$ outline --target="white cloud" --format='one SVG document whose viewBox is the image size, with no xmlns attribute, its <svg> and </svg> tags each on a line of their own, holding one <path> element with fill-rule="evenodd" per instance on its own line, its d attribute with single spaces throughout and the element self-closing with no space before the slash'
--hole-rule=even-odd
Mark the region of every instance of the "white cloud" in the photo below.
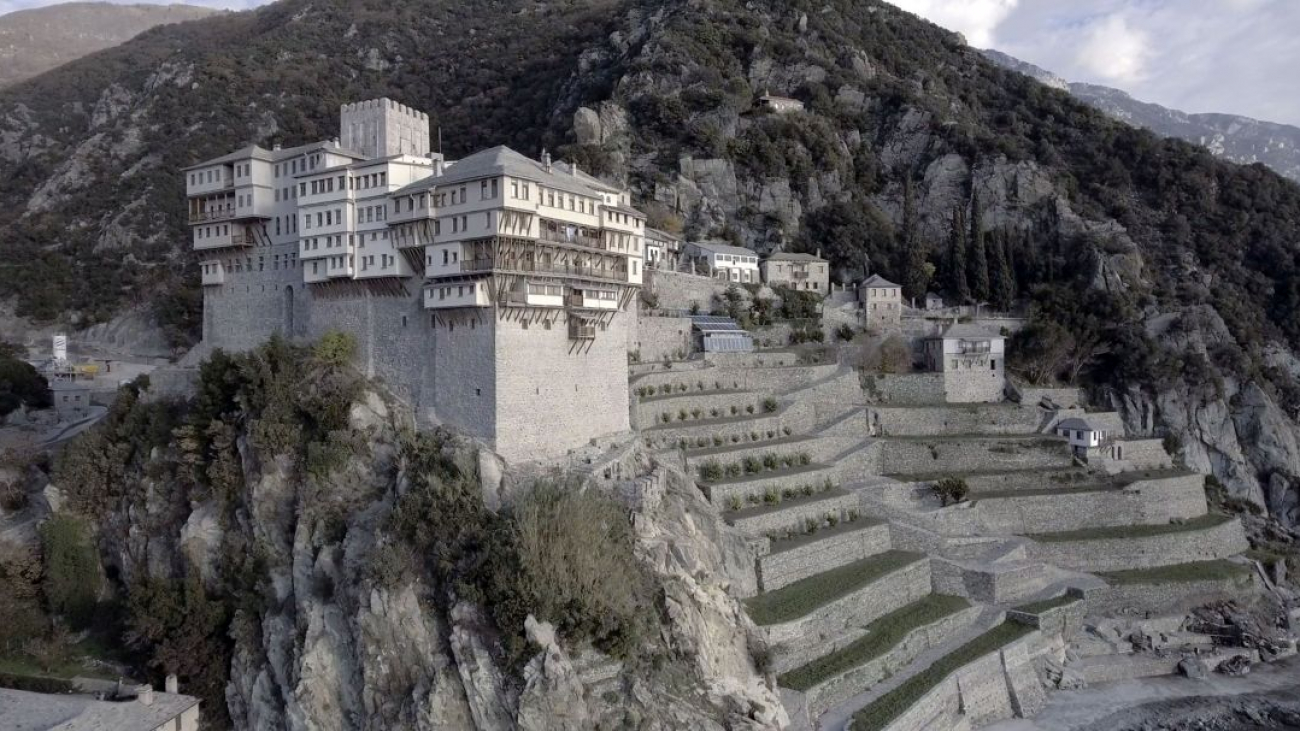
<svg viewBox="0 0 1300 731">
<path fill-rule="evenodd" d="M 918 15 L 946 28 L 963 34 L 971 45 L 978 48 L 991 46 L 997 27 L 1013 12 L 1020 0 L 894 0 L 894 4 L 903 9 Z"/>
<path fill-rule="evenodd" d="M 1111 83 L 1133 83 L 1144 78 L 1151 51 L 1147 34 L 1131 24 L 1123 15 L 1116 14 L 1099 19 L 1084 30 L 1075 59 L 1078 65 L 1096 77 Z"/>
</svg>

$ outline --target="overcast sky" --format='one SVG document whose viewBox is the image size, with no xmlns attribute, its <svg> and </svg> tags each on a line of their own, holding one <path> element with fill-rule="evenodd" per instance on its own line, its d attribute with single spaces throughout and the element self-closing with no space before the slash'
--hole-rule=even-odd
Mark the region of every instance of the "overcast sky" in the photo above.
<svg viewBox="0 0 1300 731">
<path fill-rule="evenodd" d="M 1140 99 L 1191 112 L 1226 112 L 1300 126 L 1300 0 L 894 0 L 895 4 L 963 34 L 974 47 L 992 47 L 1045 68 L 1070 81 L 1086 81 L 1120 88 Z M 262 4 L 266 0 L 188 0 L 194 4 L 242 10 Z M 0 14 L 18 9 L 53 4 L 52 0 L 0 0 Z"/>
<path fill-rule="evenodd" d="M 963 34 L 974 47 L 992 47 L 1056 73 L 1067 80 L 1096 83 L 1123 89 L 1140 99 L 1189 112 L 1222 112 L 1300 126 L 1300 0 L 895 0 L 895 4 Z"/>
</svg>

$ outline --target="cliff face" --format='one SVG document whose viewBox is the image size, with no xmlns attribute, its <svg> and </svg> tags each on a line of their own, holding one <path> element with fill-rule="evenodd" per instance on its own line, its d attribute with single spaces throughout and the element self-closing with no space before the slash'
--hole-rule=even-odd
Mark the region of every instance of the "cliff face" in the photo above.
<svg viewBox="0 0 1300 731">
<path fill-rule="evenodd" d="M 942 289 L 949 282 L 947 242 L 955 213 L 974 219 L 1015 254 L 1016 293 L 1066 330 L 1103 343 L 1082 370 L 1093 386 L 1125 395 L 1134 423 L 1179 438 L 1199 468 L 1212 468 L 1237 495 L 1287 505 L 1295 500 L 1289 476 L 1300 472 L 1285 449 L 1232 448 L 1273 423 L 1293 424 L 1300 402 L 1293 354 L 1300 337 L 1300 188 L 1266 171 L 1222 163 L 1203 150 L 1133 129 L 1081 104 L 1061 91 L 996 67 L 955 36 L 881 2 L 657 2 L 429 4 L 285 0 L 262 9 L 160 29 L 122 46 L 0 93 L 0 156 L 16 173 L 0 181 L 0 250 L 16 266 L 0 269 L 0 292 L 15 299 L 15 317 L 86 323 L 110 319 L 126 302 L 151 301 L 163 328 L 177 342 L 192 341 L 197 323 L 196 268 L 185 243 L 180 167 L 248 144 L 298 143 L 334 135 L 338 103 L 385 95 L 430 112 L 451 157 L 502 142 L 536 155 L 544 146 L 596 173 L 627 178 L 655 224 L 699 237 L 721 237 L 759 249 L 823 250 L 843 280 L 871 271 L 902 281 L 918 247 L 937 275 L 926 284 Z M 1210 308 L 1226 327 L 1199 340 L 1170 340 L 1148 332 L 1147 324 Z M 805 111 L 772 115 L 754 107 L 763 91 L 799 98 Z M 1259 386 L 1254 397 L 1201 388 L 1218 381 Z M 916 224 L 906 221 L 908 190 L 912 191 Z"/>
<path fill-rule="evenodd" d="M 644 620 L 649 628 L 620 659 L 599 650 L 576 626 L 571 607 L 544 610 L 551 586 L 528 586 L 515 575 L 529 573 L 527 561 L 511 570 L 500 563 L 519 561 L 499 535 L 522 536 L 530 523 L 511 512 L 528 503 L 533 477 L 499 474 L 512 493 L 494 516 L 483 511 L 475 448 L 445 435 L 411 435 L 406 417 L 350 377 L 299 359 L 292 365 L 332 384 L 304 396 L 260 400 L 290 377 L 265 350 L 225 372 L 209 364 L 195 400 L 176 403 L 126 395 L 106 424 L 61 460 L 51 491 L 59 505 L 91 521 L 104 564 L 135 631 L 159 621 L 152 600 L 164 587 L 184 585 L 187 615 L 213 618 L 199 629 L 189 622 L 136 648 L 180 674 L 188 691 L 203 695 L 208 720 L 245 729 L 585 729 L 599 727 L 734 729 L 776 728 L 784 712 L 750 663 L 743 612 L 725 590 L 730 581 L 754 581 L 741 539 L 728 531 L 687 478 L 663 470 L 624 481 L 571 484 L 570 489 L 618 505 L 610 515 L 630 522 L 630 557 L 648 578 Z M 438 516 L 461 509 L 461 526 L 478 516 L 493 528 L 466 541 L 453 540 Z M 114 460 L 111 482 L 77 481 L 101 457 Z M 504 626 L 496 603 L 521 603 L 519 626 Z M 547 541 L 575 538 L 562 524 L 548 524 Z M 297 430 L 309 446 L 312 432 L 324 438 L 300 452 L 290 436 Z M 624 578 L 609 577 L 618 593 L 636 594 Z M 647 464 L 634 450 L 620 456 L 626 466 Z M 323 401 L 352 393 L 351 406 Z M 621 550 L 618 541 L 600 546 L 606 552 Z M 443 490 L 425 501 L 426 490 Z"/>
</svg>

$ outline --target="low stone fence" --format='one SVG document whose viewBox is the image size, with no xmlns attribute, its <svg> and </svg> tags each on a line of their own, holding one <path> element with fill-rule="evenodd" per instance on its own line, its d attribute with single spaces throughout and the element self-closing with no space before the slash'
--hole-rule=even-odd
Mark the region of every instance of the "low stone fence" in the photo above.
<svg viewBox="0 0 1300 731">
<path fill-rule="evenodd" d="M 705 357 L 707 361 L 719 366 L 734 368 L 755 368 L 793 366 L 799 365 L 799 354 L 788 350 L 768 350 L 754 353 L 706 353 Z"/>
<path fill-rule="evenodd" d="M 864 626 L 901 607 L 921 599 L 931 592 L 929 559 L 921 559 L 898 569 L 847 595 L 831 602 L 796 620 L 786 623 L 758 627 L 769 647 L 773 649 L 773 671 L 779 674 L 803 665 L 826 654 L 825 640 L 839 636 L 851 628 Z"/>
<path fill-rule="evenodd" d="M 1090 572 L 1140 569 L 1220 559 L 1239 554 L 1250 548 L 1240 521 L 1232 519 L 1211 527 L 1140 537 L 1042 542 L 1034 542 L 1029 549 L 1032 557 L 1065 569 Z"/>
<path fill-rule="evenodd" d="M 770 491 L 779 495 L 786 489 L 797 491 L 808 485 L 815 490 L 823 489 L 828 482 L 834 485 L 840 475 L 837 466 L 814 464 L 806 467 L 752 474 L 733 480 L 711 483 L 701 486 L 712 504 L 727 507 L 737 500 L 743 505 L 755 504 L 755 500 L 762 501 Z"/>
<path fill-rule="evenodd" d="M 887 551 L 891 548 L 889 524 L 881 522 L 870 522 L 860 517 L 857 522 L 844 525 L 841 533 L 760 557 L 758 563 L 760 585 L 763 591 L 773 591 L 804 578 Z M 863 523 L 860 528 L 855 523 Z"/>
<path fill-rule="evenodd" d="M 1035 407 L 1044 402 L 1049 402 L 1062 409 L 1082 409 L 1083 395 L 1079 388 L 1054 388 L 1038 387 L 1021 384 L 1008 378 L 1008 391 L 1022 406 Z"/>
</svg>

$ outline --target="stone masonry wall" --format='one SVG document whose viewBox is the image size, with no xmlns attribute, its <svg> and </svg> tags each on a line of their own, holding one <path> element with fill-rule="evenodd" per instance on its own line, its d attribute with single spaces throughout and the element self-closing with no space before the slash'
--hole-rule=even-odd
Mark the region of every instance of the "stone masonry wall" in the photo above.
<svg viewBox="0 0 1300 731">
<path fill-rule="evenodd" d="M 229 263 L 239 259 L 240 271 L 235 273 L 233 266 L 228 267 L 225 284 L 203 287 L 203 342 L 206 349 L 220 348 L 235 351 L 249 350 L 258 346 L 277 333 L 292 337 L 306 333 L 309 320 L 310 299 L 305 291 L 300 268 L 289 265 L 289 255 L 296 252 L 296 243 L 253 248 L 238 255 L 211 257 Z M 292 302 L 292 316 L 288 304 Z"/>
<path fill-rule="evenodd" d="M 886 439 L 874 443 L 871 448 L 878 455 L 877 470 L 878 474 L 909 474 L 943 472 L 960 476 L 964 472 L 1000 470 L 1056 468 L 1069 465 L 1071 458 L 1064 442 L 1055 440 L 979 439 L 951 439 Z"/>
<path fill-rule="evenodd" d="M 1202 477 L 1196 475 L 1140 482 L 1119 490 L 1077 493 L 1064 491 L 1047 495 L 1019 495 L 1007 498 L 975 498 L 973 509 L 967 512 L 973 532 L 999 534 L 1049 533 L 1096 527 L 1167 524 L 1174 519 L 1189 519 L 1204 515 L 1207 509 Z"/>
<path fill-rule="evenodd" d="M 1087 593 L 1087 604 L 1089 613 L 1095 615 L 1157 615 L 1183 611 L 1215 601 L 1256 594 L 1255 579 L 1252 575 L 1241 578 L 1160 584 L 1133 584 L 1113 585 L 1092 590 Z"/>
<path fill-rule="evenodd" d="M 944 372 L 944 387 L 946 400 L 952 403 L 995 403 L 1003 400 L 1005 385 L 1005 378 L 1001 370 L 963 370 Z"/>
<path fill-rule="evenodd" d="M 869 418 L 880 436 L 947 435 L 1021 435 L 1037 433 L 1048 419 L 1040 409 L 1009 405 L 962 406 L 961 405 L 922 407 L 871 407 Z"/>
<path fill-rule="evenodd" d="M 497 450 L 506 460 L 533 460 L 553 457 L 588 443 L 590 439 L 629 431 L 628 396 L 626 345 L 629 317 L 624 313 L 616 313 L 605 329 L 598 330 L 595 340 L 579 341 L 568 339 L 568 325 L 562 319 L 547 330 L 535 322 L 525 329 L 520 322 L 507 319 L 497 322 L 495 351 Z"/>
<path fill-rule="evenodd" d="M 628 347 L 630 352 L 639 354 L 639 358 L 643 362 L 670 360 L 680 360 L 692 352 L 692 324 L 689 318 L 665 317 L 641 317 L 636 320 L 636 330 L 631 335 Z"/>
<path fill-rule="evenodd" d="M 829 538 L 812 542 L 792 549 L 770 554 L 759 559 L 759 569 L 760 583 L 763 591 L 772 591 L 809 576 L 889 550 L 891 545 L 888 523 L 876 523 Z"/>
<path fill-rule="evenodd" d="M 894 610 L 918 600 L 929 594 L 931 589 L 929 560 L 922 558 L 814 611 L 803 618 L 782 624 L 759 627 L 770 647 L 778 648 L 774 654 L 778 659 L 774 670 L 779 673 L 807 663 L 824 654 L 823 641 L 837 636 L 851 628 L 863 626 Z"/>
<path fill-rule="evenodd" d="M 1031 545 L 1030 552 L 1033 558 L 1070 570 L 1089 571 L 1115 571 L 1146 568 L 1227 558 L 1250 549 L 1241 522 L 1234 519 L 1220 525 L 1204 529 L 1183 531 L 1176 533 L 1134 538 L 1086 540 L 1058 542 L 1036 542 Z"/>
<path fill-rule="evenodd" d="M 902 405 L 933 405 L 946 403 L 943 374 L 939 373 L 917 373 L 915 374 L 868 374 L 863 378 L 868 402 L 885 405 L 889 404 Z"/>
<path fill-rule="evenodd" d="M 644 283 L 646 288 L 658 298 L 658 307 L 667 310 L 690 310 L 693 304 L 698 305 L 700 314 L 707 314 L 715 307 L 715 297 L 721 297 L 726 291 L 729 285 L 726 281 L 705 276 L 655 269 L 646 269 Z"/>
</svg>

